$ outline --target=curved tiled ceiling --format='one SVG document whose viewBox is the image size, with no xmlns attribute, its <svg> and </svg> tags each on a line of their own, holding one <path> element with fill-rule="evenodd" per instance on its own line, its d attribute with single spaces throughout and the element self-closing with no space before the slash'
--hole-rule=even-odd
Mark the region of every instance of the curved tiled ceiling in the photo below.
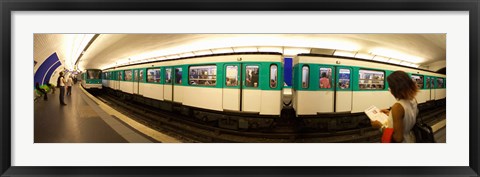
<svg viewBox="0 0 480 177">
<path fill-rule="evenodd" d="M 129 60 L 144 59 L 150 57 L 162 56 L 209 49 L 216 48 L 246 46 L 270 46 L 291 47 L 324 48 L 352 51 L 368 54 L 373 51 L 383 50 L 391 51 L 421 58 L 415 62 L 426 67 L 432 63 L 441 63 L 441 67 L 445 67 L 446 53 L 446 34 L 100 34 L 91 45 L 81 58 L 78 64 L 80 68 L 98 68 L 102 69 L 117 63 L 128 62 Z M 39 48 L 44 47 L 49 48 L 49 52 L 56 51 L 59 55 L 60 60 L 65 60 L 62 53 L 68 52 L 63 50 L 68 50 L 61 45 L 69 45 L 63 40 L 72 39 L 71 34 L 36 34 L 35 38 L 43 38 L 49 40 L 43 42 Z M 49 53 L 42 50 L 37 51 L 37 40 L 35 40 L 35 59 L 44 57 Z M 386 56 L 394 58 L 394 56 Z"/>
</svg>

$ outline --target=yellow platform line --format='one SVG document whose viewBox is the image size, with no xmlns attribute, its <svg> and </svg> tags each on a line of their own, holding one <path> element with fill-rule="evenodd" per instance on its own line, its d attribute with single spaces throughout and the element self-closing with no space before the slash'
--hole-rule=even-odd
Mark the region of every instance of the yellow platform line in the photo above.
<svg viewBox="0 0 480 177">
<path fill-rule="evenodd" d="M 431 127 L 433 132 L 435 132 L 442 128 L 446 126 L 446 119 L 443 119 L 443 120 L 435 124 Z"/>
<path fill-rule="evenodd" d="M 180 141 L 174 138 L 159 132 L 138 122 L 119 112 L 114 109 L 101 101 L 86 91 L 83 87 L 79 86 L 82 91 L 91 99 L 98 104 L 101 109 L 110 114 L 115 116 L 122 121 L 135 129 L 148 136 L 154 139 L 163 143 L 180 143 Z"/>
</svg>

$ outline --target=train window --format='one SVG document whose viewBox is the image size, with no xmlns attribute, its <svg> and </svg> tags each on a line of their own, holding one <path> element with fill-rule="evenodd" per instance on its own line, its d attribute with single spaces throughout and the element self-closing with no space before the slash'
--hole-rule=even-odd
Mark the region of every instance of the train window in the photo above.
<svg viewBox="0 0 480 177">
<path fill-rule="evenodd" d="M 278 69 L 277 65 L 271 65 L 270 68 L 270 88 L 276 88 L 277 86 L 277 69 Z"/>
<path fill-rule="evenodd" d="M 153 69 L 148 69 L 147 72 L 147 82 L 152 83 L 159 83 L 160 81 L 160 68 L 157 68 Z"/>
<path fill-rule="evenodd" d="M 309 67 L 308 65 L 304 65 L 302 68 L 302 88 L 308 88 L 309 84 Z"/>
<path fill-rule="evenodd" d="M 172 79 L 171 77 L 172 75 L 172 69 L 170 68 L 166 68 L 165 71 L 165 83 L 170 83 L 172 82 L 171 78 Z"/>
<path fill-rule="evenodd" d="M 238 66 L 227 66 L 226 69 L 226 86 L 238 86 Z"/>
<path fill-rule="evenodd" d="M 145 70 L 141 69 L 139 71 L 139 80 L 143 82 L 144 81 L 143 77 L 144 79 L 143 75 L 144 77 L 144 71 Z"/>
<path fill-rule="evenodd" d="M 132 81 L 132 70 L 125 70 L 125 81 Z"/>
<path fill-rule="evenodd" d="M 210 86 L 214 86 L 216 85 L 217 67 L 216 65 L 209 65 L 205 66 L 193 66 L 189 67 L 189 85 L 199 85 Z"/>
<path fill-rule="evenodd" d="M 134 81 L 139 81 L 139 77 L 138 70 L 134 70 Z"/>
<path fill-rule="evenodd" d="M 246 81 L 245 86 L 248 87 L 255 87 L 255 88 L 259 87 L 259 66 L 246 66 Z"/>
<path fill-rule="evenodd" d="M 426 87 L 427 89 L 431 87 L 430 78 L 431 77 L 427 77 L 426 80 Z"/>
<path fill-rule="evenodd" d="M 175 83 L 178 84 L 182 84 L 182 68 L 178 67 L 180 68 L 175 68 Z"/>
<path fill-rule="evenodd" d="M 383 90 L 384 88 L 384 78 L 385 74 L 383 71 L 363 70 L 359 70 L 359 89 L 362 90 Z"/>
<path fill-rule="evenodd" d="M 431 89 L 432 88 L 436 88 L 435 85 L 434 80 L 436 80 L 432 77 L 430 80 Z"/>
<path fill-rule="evenodd" d="M 122 78 L 123 72 L 124 71 L 118 71 L 118 79 L 119 81 L 123 81 L 123 76 Z"/>
<path fill-rule="evenodd" d="M 324 88 L 328 89 L 331 88 L 332 68 L 324 68 L 320 67 L 319 78 L 319 86 L 320 88 Z"/>
<path fill-rule="evenodd" d="M 343 90 L 344 89 L 349 89 L 350 87 L 350 69 L 339 69 L 339 73 L 338 82 L 339 88 Z"/>
<path fill-rule="evenodd" d="M 444 79 L 442 78 L 437 78 L 437 88 L 444 88 Z"/>
<path fill-rule="evenodd" d="M 100 78 L 101 76 L 101 70 L 87 70 L 87 78 L 90 79 L 102 79 Z"/>
<path fill-rule="evenodd" d="M 412 75 L 411 77 L 412 81 L 414 81 L 419 89 L 422 89 L 423 87 L 423 76 L 419 75 Z"/>
</svg>

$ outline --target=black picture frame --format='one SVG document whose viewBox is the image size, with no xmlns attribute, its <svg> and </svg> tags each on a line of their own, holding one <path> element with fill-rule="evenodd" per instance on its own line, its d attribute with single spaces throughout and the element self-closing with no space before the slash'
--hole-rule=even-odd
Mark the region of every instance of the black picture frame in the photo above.
<svg viewBox="0 0 480 177">
<path fill-rule="evenodd" d="M 212 0 L 197 1 L 193 0 L 156 0 L 152 1 L 102 0 L 71 0 L 67 1 L 53 0 L 36 1 L 32 0 L 0 0 L 1 12 L 1 43 L 0 52 L 2 57 L 0 61 L 1 70 L 0 91 L 0 97 L 1 103 L 0 110 L 2 117 L 0 123 L 0 139 L 1 143 L 0 152 L 0 175 L 5 176 L 314 176 L 326 175 L 331 176 L 427 176 L 479 176 L 479 136 L 478 105 L 479 73 L 478 51 L 479 0 L 394 0 L 390 1 L 380 0 L 362 0 L 358 1 L 332 0 L 305 0 L 301 1 L 289 0 L 259 0 L 255 1 L 235 0 L 230 1 Z M 61 11 L 93 11 L 99 10 L 112 11 L 134 10 L 139 11 L 176 11 L 180 10 L 195 11 L 207 10 L 212 11 L 228 10 L 251 11 L 275 11 L 279 10 L 312 11 L 469 11 L 469 61 L 470 81 L 469 89 L 470 95 L 469 106 L 469 166 L 453 167 L 367 167 L 276 167 L 272 166 L 264 167 L 92 167 L 27 167 L 11 166 L 11 124 L 12 120 L 11 105 L 11 91 L 10 83 L 12 83 L 11 72 L 11 41 L 11 12 L 16 11 Z"/>
</svg>

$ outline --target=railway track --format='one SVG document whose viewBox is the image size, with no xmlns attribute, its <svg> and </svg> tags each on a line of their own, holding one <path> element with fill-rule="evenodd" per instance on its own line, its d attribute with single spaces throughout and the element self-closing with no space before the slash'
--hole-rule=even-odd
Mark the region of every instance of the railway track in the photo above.
<svg viewBox="0 0 480 177">
<path fill-rule="evenodd" d="M 346 143 L 353 142 L 368 143 L 380 141 L 381 133 L 376 129 L 369 127 L 347 130 L 327 132 L 309 132 L 305 131 L 289 132 L 241 131 L 243 130 L 233 130 L 215 127 L 204 123 L 196 119 L 192 119 L 186 116 L 153 108 L 148 106 L 135 104 L 120 99 L 112 95 L 106 94 L 101 91 L 91 92 L 90 93 L 98 98 L 102 101 L 140 123 L 176 138 L 183 142 L 191 143 L 198 142 L 223 143 L 237 142 L 242 143 Z M 437 109 L 433 110 L 427 110 L 421 113 L 426 117 L 423 120 L 428 123 L 435 122 L 438 115 L 444 114 L 445 109 Z"/>
</svg>

